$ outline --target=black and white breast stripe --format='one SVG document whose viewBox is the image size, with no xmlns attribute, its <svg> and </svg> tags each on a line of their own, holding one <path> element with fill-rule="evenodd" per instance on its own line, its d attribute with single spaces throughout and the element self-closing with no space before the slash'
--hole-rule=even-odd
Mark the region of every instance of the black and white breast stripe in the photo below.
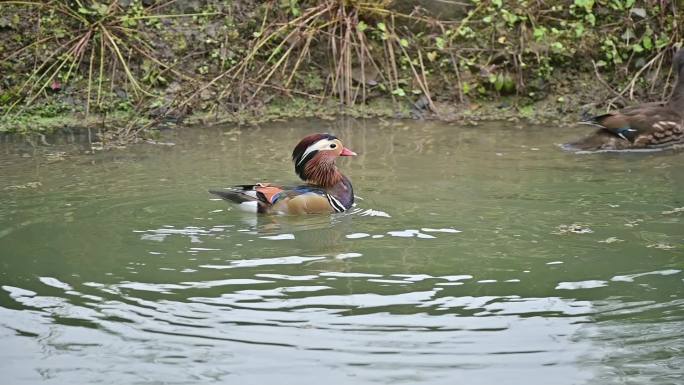
<svg viewBox="0 0 684 385">
<path fill-rule="evenodd" d="M 343 212 L 347 210 L 345 208 L 342 204 L 338 199 L 333 196 L 329 194 L 326 194 L 326 197 L 329 203 L 337 213 Z"/>
</svg>

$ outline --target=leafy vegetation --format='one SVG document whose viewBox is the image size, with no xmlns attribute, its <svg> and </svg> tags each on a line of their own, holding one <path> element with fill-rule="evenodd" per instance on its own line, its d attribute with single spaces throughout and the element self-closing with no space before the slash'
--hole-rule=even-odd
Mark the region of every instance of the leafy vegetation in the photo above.
<svg viewBox="0 0 684 385">
<path fill-rule="evenodd" d="M 600 102 L 603 95 L 609 104 L 626 104 L 632 99 L 663 100 L 674 77 L 669 65 L 673 50 L 682 43 L 684 12 L 675 0 L 576 0 L 568 1 L 494 0 L 446 1 L 428 9 L 397 0 L 296 0 L 246 1 L 195 0 L 182 3 L 174 0 L 52 0 L 48 1 L 5 1 L 0 4 L 0 70 L 5 74 L 0 84 L 0 129 L 12 129 L 6 122 L 22 114 L 52 115 L 71 114 L 106 116 L 132 116 L 145 118 L 108 121 L 123 139 L 136 136 L 142 129 L 192 113 L 222 117 L 233 114 L 258 113 L 278 99 L 278 105 L 300 99 L 325 106 L 332 102 L 347 108 L 366 105 L 377 99 L 390 99 L 398 106 L 442 112 L 444 105 L 466 105 L 512 96 L 522 115 L 528 116 L 531 104 L 555 93 L 554 102 L 567 102 L 566 94 L 588 96 L 582 102 Z"/>
</svg>

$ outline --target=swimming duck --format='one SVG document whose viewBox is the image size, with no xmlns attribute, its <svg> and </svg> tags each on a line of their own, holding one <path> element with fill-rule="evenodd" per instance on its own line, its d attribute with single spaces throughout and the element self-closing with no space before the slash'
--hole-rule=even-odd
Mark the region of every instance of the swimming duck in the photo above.
<svg viewBox="0 0 684 385">
<path fill-rule="evenodd" d="M 336 159 L 340 156 L 353 156 L 357 154 L 343 146 L 342 142 L 335 136 L 327 133 L 319 133 L 306 136 L 296 145 L 292 153 L 292 158 L 297 174 L 306 184 L 290 187 L 276 185 L 268 183 L 259 183 L 251 185 L 238 185 L 222 190 L 213 190 L 209 192 L 222 198 L 239 204 L 241 209 L 252 212 L 296 215 L 303 214 L 341 213 L 352 207 L 354 200 L 353 188 L 350 180 L 339 171 L 335 163 Z"/>
<path fill-rule="evenodd" d="M 613 150 L 659 148 L 680 144 L 684 144 L 684 48 L 680 48 L 673 58 L 673 68 L 677 75 L 677 81 L 671 96 L 667 102 L 646 103 L 599 115 L 586 118 L 579 123 L 600 128 L 590 136 L 565 145 L 566 148 L 585 150 Z"/>
</svg>

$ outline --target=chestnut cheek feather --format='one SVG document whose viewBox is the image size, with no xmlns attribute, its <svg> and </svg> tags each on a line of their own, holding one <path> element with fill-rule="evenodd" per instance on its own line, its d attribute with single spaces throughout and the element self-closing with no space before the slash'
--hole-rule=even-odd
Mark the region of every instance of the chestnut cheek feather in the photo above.
<svg viewBox="0 0 684 385">
<path fill-rule="evenodd" d="M 335 186 L 342 178 L 334 163 L 335 156 L 319 153 L 316 157 L 312 158 L 305 166 L 305 170 L 306 180 L 320 186 L 327 187 Z"/>
</svg>

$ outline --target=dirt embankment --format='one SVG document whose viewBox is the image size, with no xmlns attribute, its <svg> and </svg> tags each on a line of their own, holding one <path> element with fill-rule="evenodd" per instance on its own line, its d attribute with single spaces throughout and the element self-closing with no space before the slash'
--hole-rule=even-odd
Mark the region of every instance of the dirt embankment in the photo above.
<svg viewBox="0 0 684 385">
<path fill-rule="evenodd" d="M 112 2 L 57 0 L 49 2 L 4 1 L 0 9 L 0 132 L 34 133 L 66 126 L 97 126 L 101 136 L 123 141 L 152 134 L 157 127 L 186 122 L 232 121 L 242 123 L 302 116 L 326 117 L 340 114 L 410 118 L 432 118 L 472 122 L 482 119 L 517 119 L 552 120 L 560 124 L 576 120 L 582 112 L 629 104 L 641 100 L 664 100 L 675 76 L 670 69 L 671 54 L 682 42 L 682 3 L 677 1 L 591 0 L 536 2 L 525 0 L 473 0 L 469 2 L 324 0 L 246 1 L 197 0 L 180 2 L 164 0 L 123 0 Z"/>
</svg>

